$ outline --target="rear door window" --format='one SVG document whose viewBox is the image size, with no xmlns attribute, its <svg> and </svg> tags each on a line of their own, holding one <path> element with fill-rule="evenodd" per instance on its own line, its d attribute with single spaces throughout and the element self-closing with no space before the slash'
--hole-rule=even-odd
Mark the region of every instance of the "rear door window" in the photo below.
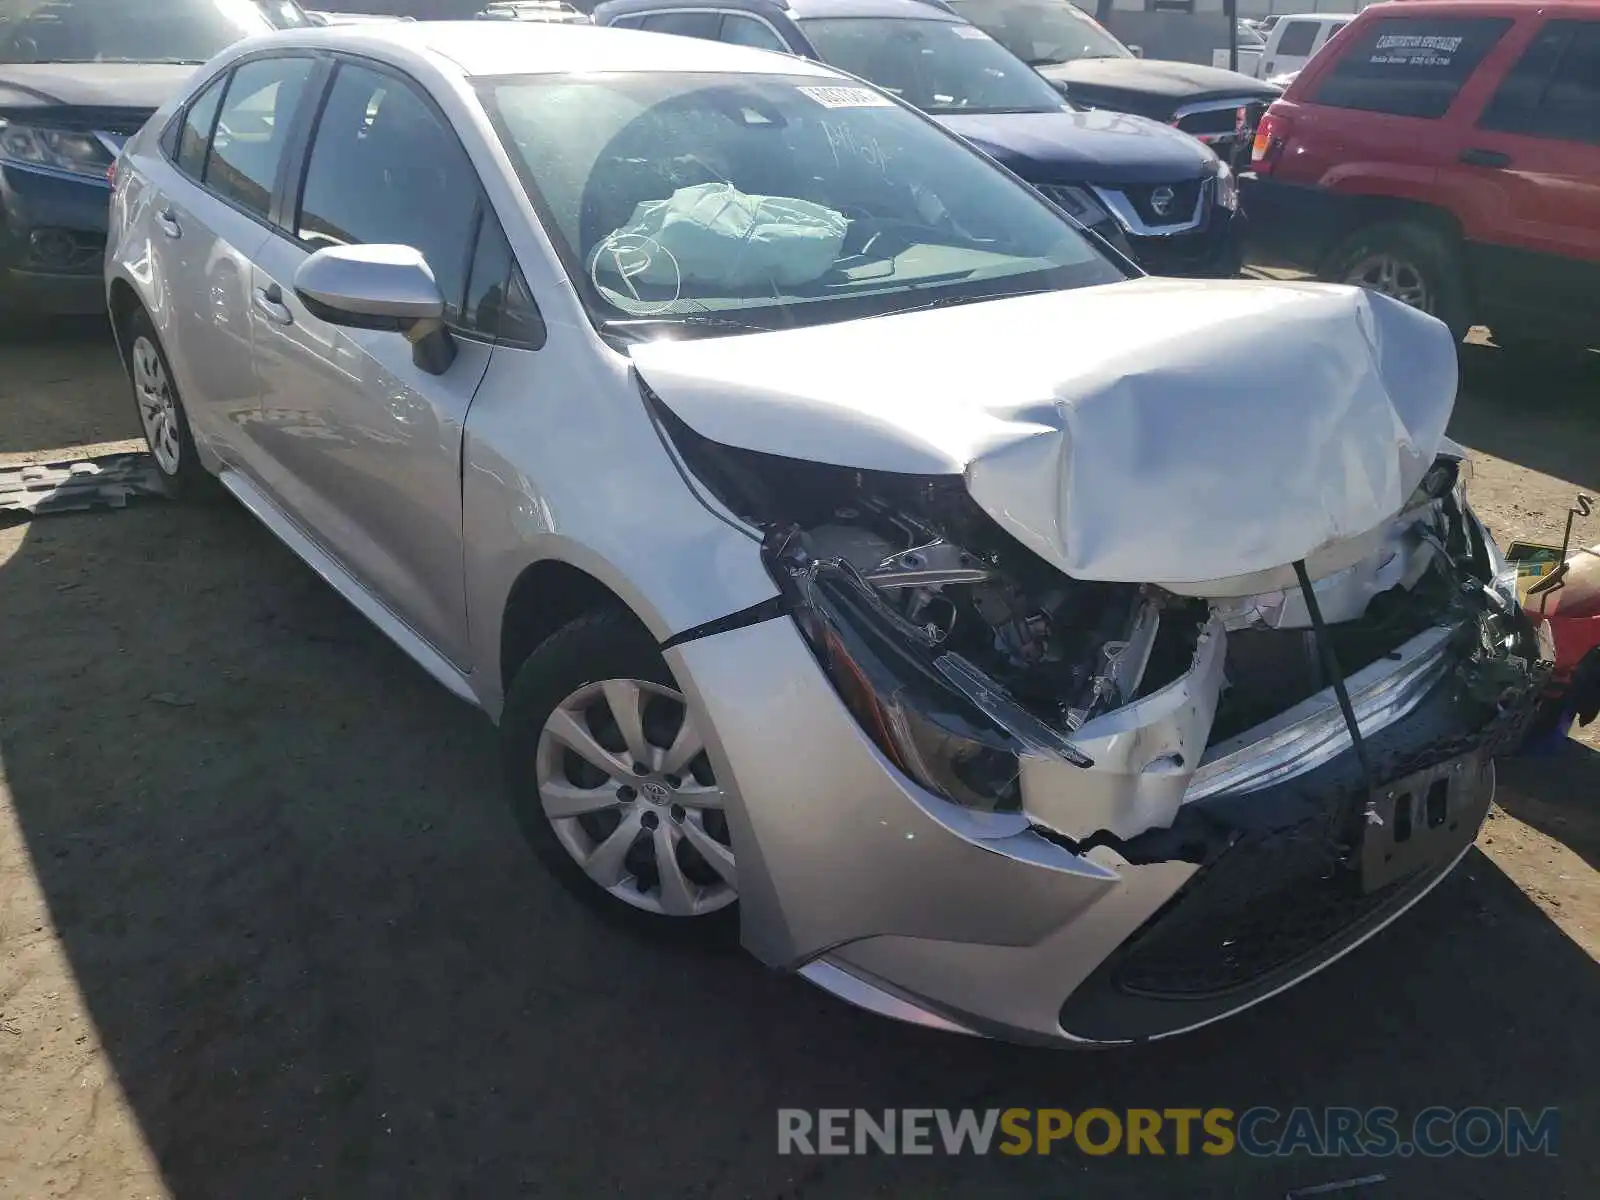
<svg viewBox="0 0 1600 1200">
<path fill-rule="evenodd" d="M 217 122 L 202 182 L 211 192 L 264 219 L 267 215 L 293 119 L 315 63 L 306 58 L 268 58 L 244 63 L 233 72 Z"/>
<path fill-rule="evenodd" d="M 717 40 L 721 17 L 717 12 L 698 11 L 694 12 L 668 12 L 652 14 L 644 19 L 641 27 L 645 30 L 694 37 L 707 40 Z"/>
<path fill-rule="evenodd" d="M 1378 19 L 1346 39 L 1338 59 L 1312 98 L 1313 104 L 1429 119 L 1445 115 L 1465 82 L 1513 23 L 1511 18 L 1418 17 Z"/>
<path fill-rule="evenodd" d="M 1322 26 L 1320 22 L 1302 21 L 1290 21 L 1285 24 L 1275 55 L 1293 57 L 1304 57 L 1310 55 Z"/>
<path fill-rule="evenodd" d="M 1479 122 L 1479 128 L 1529 136 L 1600 144 L 1600 21 L 1555 20 L 1549 21 L 1502 83 Z"/>
</svg>

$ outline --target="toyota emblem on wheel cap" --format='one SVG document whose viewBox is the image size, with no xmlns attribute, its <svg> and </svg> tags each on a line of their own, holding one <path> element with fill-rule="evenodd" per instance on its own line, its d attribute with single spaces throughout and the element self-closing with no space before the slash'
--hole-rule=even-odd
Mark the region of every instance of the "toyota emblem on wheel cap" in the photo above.
<svg viewBox="0 0 1600 1200">
<path fill-rule="evenodd" d="M 668 788 L 662 783 L 655 781 L 648 781 L 642 785 L 641 789 L 648 800 L 657 804 L 663 804 L 667 802 L 670 794 Z"/>
<path fill-rule="evenodd" d="M 1151 191 L 1150 200 L 1151 208 L 1157 216 L 1168 216 L 1175 196 L 1174 190 L 1168 186 L 1160 186 Z"/>
</svg>

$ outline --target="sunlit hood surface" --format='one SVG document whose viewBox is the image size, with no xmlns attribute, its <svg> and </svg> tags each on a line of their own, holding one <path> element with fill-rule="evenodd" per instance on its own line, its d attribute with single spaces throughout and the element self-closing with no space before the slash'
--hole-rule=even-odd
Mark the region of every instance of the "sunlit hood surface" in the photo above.
<svg viewBox="0 0 1600 1200">
<path fill-rule="evenodd" d="M 690 427 L 711 440 L 756 451 L 865 469 L 918 474 L 962 474 L 975 501 L 1013 536 L 1075 579 L 1175 584 L 1221 579 L 1279 567 L 1376 526 L 1402 507 L 1441 446 L 1457 388 L 1456 350 L 1443 324 L 1387 298 L 1333 285 L 1151 279 L 779 332 L 640 345 L 633 357 L 646 383 Z"/>
</svg>

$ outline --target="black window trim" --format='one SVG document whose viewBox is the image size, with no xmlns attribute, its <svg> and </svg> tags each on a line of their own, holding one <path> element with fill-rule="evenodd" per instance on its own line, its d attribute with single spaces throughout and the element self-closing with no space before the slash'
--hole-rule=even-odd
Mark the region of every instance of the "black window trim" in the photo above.
<svg viewBox="0 0 1600 1200">
<path fill-rule="evenodd" d="M 158 143 L 164 158 L 183 176 L 202 187 L 205 168 L 209 161 L 211 145 L 231 81 L 232 66 L 207 78 L 183 104 L 168 123 Z M 215 85 L 221 88 L 217 104 L 205 133 L 205 148 L 200 165 L 200 173 L 198 177 L 185 170 L 180 162 L 183 135 L 188 116 L 194 107 Z"/>
</svg>

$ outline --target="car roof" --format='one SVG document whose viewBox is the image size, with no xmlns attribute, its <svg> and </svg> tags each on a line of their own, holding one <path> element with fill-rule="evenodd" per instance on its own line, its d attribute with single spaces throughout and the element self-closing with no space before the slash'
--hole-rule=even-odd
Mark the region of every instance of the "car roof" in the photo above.
<svg viewBox="0 0 1600 1200">
<path fill-rule="evenodd" d="M 1377 19 L 1390 16 L 1414 17 L 1442 13 L 1462 15 L 1571 15 L 1575 14 L 1600 15 L 1600 0 L 1543 0 L 1537 4 L 1525 0 L 1389 0 L 1384 3 L 1371 5 L 1356 16 Z"/>
<path fill-rule="evenodd" d="M 844 77 L 819 63 L 730 44 L 699 39 L 578 24 L 534 22 L 432 21 L 364 24 L 288 30 L 252 39 L 237 50 L 298 47 L 346 51 L 398 62 L 418 55 L 445 61 L 467 77 L 596 72 L 695 72 Z"/>
<path fill-rule="evenodd" d="M 960 22 L 961 18 L 941 7 L 919 0 L 610 0 L 596 8 L 597 14 L 609 17 L 638 12 L 704 8 L 750 12 L 765 15 L 783 14 L 791 19 L 894 17 L 952 22 Z"/>
</svg>

